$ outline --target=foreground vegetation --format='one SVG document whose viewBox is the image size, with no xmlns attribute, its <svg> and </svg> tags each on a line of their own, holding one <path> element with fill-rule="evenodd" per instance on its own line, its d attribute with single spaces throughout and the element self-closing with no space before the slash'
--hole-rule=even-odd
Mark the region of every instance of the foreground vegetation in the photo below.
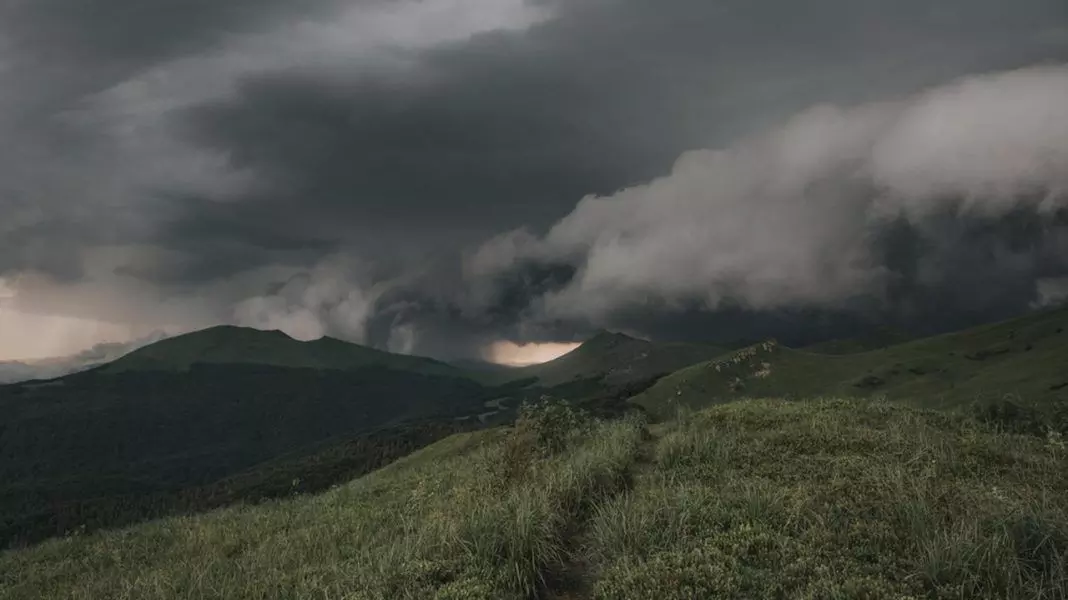
<svg viewBox="0 0 1068 600">
<path fill-rule="evenodd" d="M 0 598 L 517 598 L 542 597 L 651 598 L 1068 598 L 1068 451 L 1058 433 L 1022 434 L 967 416 L 923 410 L 885 401 L 865 400 L 750 400 L 679 414 L 667 423 L 649 426 L 637 415 L 610 421 L 590 419 L 560 404 L 525 411 L 514 427 L 461 434 L 443 440 L 374 473 L 325 492 L 148 523 L 128 530 L 75 536 L 0 555 Z"/>
<path fill-rule="evenodd" d="M 478 376 L 430 359 L 392 354 L 330 339 L 301 343 L 282 334 L 231 327 L 218 327 L 153 343 L 104 367 L 56 379 L 0 387 L 0 548 L 22 546 L 71 532 L 113 528 L 162 517 L 200 512 L 238 503 L 324 489 L 347 481 L 453 433 L 512 422 L 518 405 L 548 395 L 580 401 L 587 410 L 602 416 L 618 414 L 628 398 L 652 385 L 661 375 L 718 353 L 718 349 L 686 344 L 658 344 L 610 334 L 595 337 L 577 351 L 540 369 L 507 369 Z"/>
<path fill-rule="evenodd" d="M 596 596 L 610 598 L 1068 598 L 1068 465 L 1063 439 L 1003 433 L 967 418 L 913 409 L 883 401 L 824 400 L 797 402 L 761 399 L 722 406 L 697 414 L 685 414 L 664 430 L 656 446 L 655 466 L 636 480 L 633 490 L 599 507 L 591 526 L 588 550 L 597 565 Z"/>
</svg>

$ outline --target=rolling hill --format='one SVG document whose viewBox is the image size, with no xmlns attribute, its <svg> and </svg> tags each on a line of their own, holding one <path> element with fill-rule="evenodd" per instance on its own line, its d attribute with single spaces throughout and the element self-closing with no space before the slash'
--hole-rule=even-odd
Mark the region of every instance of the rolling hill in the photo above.
<svg viewBox="0 0 1068 600">
<path fill-rule="evenodd" d="M 746 397 L 887 396 L 934 407 L 948 407 L 1003 398 L 1007 395 L 1027 404 L 1054 407 L 1068 404 L 1068 307 L 1034 313 L 1011 320 L 929 338 L 920 339 L 870 351 L 845 354 L 825 354 L 787 348 L 771 342 L 754 345 L 721 358 L 687 367 L 664 378 L 631 401 L 657 414 L 668 414 L 676 404 L 699 406 Z"/>
</svg>

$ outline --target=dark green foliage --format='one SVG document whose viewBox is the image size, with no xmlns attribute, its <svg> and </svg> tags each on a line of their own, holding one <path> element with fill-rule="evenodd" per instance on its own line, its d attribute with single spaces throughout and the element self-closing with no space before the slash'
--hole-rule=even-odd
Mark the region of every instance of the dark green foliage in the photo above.
<svg viewBox="0 0 1068 600">
<path fill-rule="evenodd" d="M 286 455 L 309 455 L 322 445 L 388 426 L 393 434 L 368 438 L 356 455 L 370 457 L 395 457 L 441 435 L 424 435 L 417 423 L 410 438 L 401 423 L 430 419 L 438 421 L 434 427 L 446 433 L 473 426 L 453 420 L 481 409 L 487 390 L 471 380 L 371 368 L 348 371 L 328 371 L 244 365 L 197 365 L 187 372 L 130 372 L 119 375 L 88 373 L 70 376 L 50 385 L 30 384 L 0 387 L 0 411 L 6 417 L 0 435 L 0 544 L 59 534 L 83 524 L 102 526 L 226 503 L 246 496 L 218 489 L 216 483 Z M 313 470 L 282 479 L 287 486 L 294 478 L 306 482 L 340 475 L 328 469 L 320 475 Z"/>
<path fill-rule="evenodd" d="M 561 400 L 544 399 L 536 402 L 523 402 L 518 411 L 518 415 L 503 444 L 500 460 L 491 463 L 491 468 L 505 483 L 523 479 L 537 463 L 559 453 L 576 440 L 589 433 L 593 424 L 588 414 Z"/>
<path fill-rule="evenodd" d="M 193 514 L 239 503 L 255 503 L 296 494 L 316 493 L 374 470 L 429 444 L 455 433 L 472 429 L 471 422 L 431 421 L 404 424 L 325 443 L 259 464 L 248 470 L 209 483 L 174 487 L 160 490 L 130 491 L 102 486 L 92 493 L 74 488 L 62 499 L 49 501 L 46 491 L 35 497 L 20 497 L 17 492 L 0 496 L 5 511 L 0 518 L 0 539 L 7 545 L 20 546 L 52 537 L 112 528 L 173 515 Z M 62 491 L 54 489 L 51 494 L 54 499 Z"/>
<path fill-rule="evenodd" d="M 582 410 L 574 407 L 566 401 L 548 399 L 535 403 L 525 403 L 520 410 L 514 428 L 517 433 L 529 434 L 534 443 L 533 451 L 545 455 L 551 455 L 561 452 L 574 440 L 588 434 L 592 425 L 589 415 Z"/>
</svg>

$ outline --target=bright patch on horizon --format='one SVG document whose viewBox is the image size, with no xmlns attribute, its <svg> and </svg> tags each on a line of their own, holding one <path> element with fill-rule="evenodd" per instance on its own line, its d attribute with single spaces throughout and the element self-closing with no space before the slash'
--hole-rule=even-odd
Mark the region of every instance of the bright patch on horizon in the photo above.
<svg viewBox="0 0 1068 600">
<path fill-rule="evenodd" d="M 130 339 L 130 331 L 126 326 L 84 318 L 68 316 L 31 314 L 0 306 L 0 361 L 32 361 L 69 356 L 89 349 L 101 343 L 126 341 Z"/>
<path fill-rule="evenodd" d="M 485 354 L 486 359 L 494 363 L 511 366 L 525 366 L 544 363 L 564 355 L 578 348 L 582 344 L 576 343 L 539 343 L 517 344 L 507 341 L 500 341 L 490 345 Z"/>
</svg>

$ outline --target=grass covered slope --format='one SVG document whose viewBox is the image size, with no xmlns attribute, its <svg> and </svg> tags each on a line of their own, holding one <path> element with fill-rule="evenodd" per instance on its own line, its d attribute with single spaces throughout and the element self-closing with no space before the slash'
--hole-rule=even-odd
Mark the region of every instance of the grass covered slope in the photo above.
<svg viewBox="0 0 1068 600">
<path fill-rule="evenodd" d="M 755 400 L 714 407 L 647 430 L 640 420 L 588 421 L 560 407 L 523 414 L 516 427 L 453 436 L 374 473 L 324 493 L 145 524 L 129 530 L 71 537 L 0 555 L 0 598 L 335 598 L 860 598 L 1068 598 L 1068 455 L 1062 439 L 1000 433 L 968 419 L 881 401 L 818 400 L 802 402 Z"/>
<path fill-rule="evenodd" d="M 746 397 L 865 396 L 883 394 L 932 406 L 958 406 L 978 400 L 988 400 L 1010 394 L 1030 404 L 1068 406 L 1068 308 L 1036 313 L 1008 321 L 905 343 L 878 350 L 853 354 L 829 355 L 790 349 L 769 342 L 746 348 L 718 360 L 694 365 L 665 377 L 633 401 L 658 414 L 669 414 L 676 403 L 693 406 Z"/>
<path fill-rule="evenodd" d="M 1063 439 L 1001 434 L 964 419 L 879 401 L 820 400 L 797 402 L 758 399 L 725 405 L 687 416 L 667 426 L 655 445 L 655 465 L 638 476 L 631 491 L 599 506 L 590 525 L 586 551 L 593 566 L 595 596 L 615 598 L 1068 598 L 1068 464 Z"/>
<path fill-rule="evenodd" d="M 407 437 L 404 424 L 431 419 L 450 425 L 454 418 L 482 411 L 488 391 L 470 379 L 429 375 L 371 367 L 348 370 L 299 369 L 256 365 L 196 365 L 188 371 L 132 371 L 116 375 L 87 372 L 52 381 L 0 387 L 0 546 L 60 534 L 72 528 L 109 526 L 154 515 L 153 506 L 170 509 L 171 500 L 199 490 L 279 457 L 315 454 L 322 445 L 388 426 L 400 440 Z M 378 451 L 390 441 L 380 440 L 359 450 L 370 458 L 395 453 Z M 310 481 L 323 473 L 305 475 Z"/>
<path fill-rule="evenodd" d="M 657 343 L 630 337 L 620 333 L 601 332 L 571 352 L 546 363 L 513 369 L 495 376 L 510 380 L 536 378 L 539 385 L 549 387 L 561 385 L 580 380 L 596 379 L 608 384 L 615 385 L 638 381 L 671 372 L 686 366 L 724 354 L 727 350 L 721 347 L 698 344 L 676 343 Z"/>
<path fill-rule="evenodd" d="M 193 364 L 250 364 L 282 367 L 343 370 L 370 367 L 378 367 L 427 375 L 464 376 L 465 372 L 448 364 L 428 358 L 389 353 L 327 337 L 311 342 L 298 341 L 279 331 L 266 331 L 230 326 L 219 326 L 163 340 L 135 351 L 101 369 L 101 373 L 114 374 L 135 371 L 187 371 Z"/>
<path fill-rule="evenodd" d="M 624 486 L 626 470 L 635 460 L 640 441 L 640 424 L 632 420 L 609 423 L 575 423 L 571 430 L 523 425 L 519 434 L 508 436 L 498 429 L 455 436 L 424 449 L 377 472 L 323 494 L 216 512 L 193 518 L 168 519 L 127 531 L 72 538 L 0 555 L 0 598 L 100 598 L 149 600 L 155 598 L 426 598 L 436 593 L 445 598 L 521 598 L 537 590 L 548 567 L 564 559 L 567 549 L 562 542 L 576 515 Z M 502 463 L 502 452 L 514 459 Z"/>
</svg>

